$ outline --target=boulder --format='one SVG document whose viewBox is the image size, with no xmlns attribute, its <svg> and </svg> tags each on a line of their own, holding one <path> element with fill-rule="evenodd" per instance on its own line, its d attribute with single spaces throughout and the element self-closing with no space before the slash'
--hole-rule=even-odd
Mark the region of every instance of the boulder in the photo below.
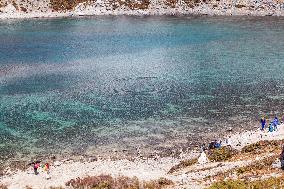
<svg viewBox="0 0 284 189">
<path fill-rule="evenodd" d="M 9 13 L 14 13 L 18 10 L 11 4 L 9 4 L 6 6 L 1 8 L 0 10 L 2 13 L 6 13 L 11 14 Z"/>
<path fill-rule="evenodd" d="M 209 162 L 209 160 L 206 155 L 204 151 L 203 151 L 198 159 L 198 163 L 201 164 L 205 164 Z"/>
<path fill-rule="evenodd" d="M 272 167 L 275 168 L 279 168 L 280 170 L 281 166 L 281 162 L 278 158 L 276 161 L 272 163 Z"/>
</svg>

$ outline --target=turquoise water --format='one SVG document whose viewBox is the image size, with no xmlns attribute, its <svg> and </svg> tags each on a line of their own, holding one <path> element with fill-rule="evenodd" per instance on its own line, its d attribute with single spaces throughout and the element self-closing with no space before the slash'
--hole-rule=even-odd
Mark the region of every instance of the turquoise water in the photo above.
<svg viewBox="0 0 284 189">
<path fill-rule="evenodd" d="M 265 17 L 122 17 L 97 17 L 31 20 L 10 21 L 0 21 L 0 143 L 1 161 L 9 159 L 51 154 L 108 153 L 114 149 L 131 151 L 137 148 L 150 152 L 163 152 L 178 147 L 174 149 L 193 147 L 205 138 L 207 134 L 222 131 L 227 127 L 240 128 L 252 128 L 261 115 L 273 116 L 275 114 L 282 116 L 284 104 L 284 18 Z"/>
</svg>

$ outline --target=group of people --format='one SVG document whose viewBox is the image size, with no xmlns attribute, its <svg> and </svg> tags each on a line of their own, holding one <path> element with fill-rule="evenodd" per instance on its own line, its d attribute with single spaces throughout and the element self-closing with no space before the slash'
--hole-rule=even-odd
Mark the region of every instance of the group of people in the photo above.
<svg viewBox="0 0 284 189">
<path fill-rule="evenodd" d="M 275 116 L 273 120 L 272 120 L 268 126 L 268 131 L 270 132 L 277 131 L 278 129 L 278 125 L 280 125 L 280 122 L 277 116 Z M 261 123 L 261 130 L 264 131 L 267 126 L 266 122 L 267 124 L 267 122 L 265 118 L 266 117 L 262 117 L 260 121 Z"/>
<path fill-rule="evenodd" d="M 30 164 L 33 168 L 35 176 L 36 175 L 40 174 L 39 173 L 38 169 L 41 168 L 42 168 L 42 169 L 46 175 L 46 179 L 50 179 L 49 170 L 50 172 L 50 167 L 49 163 L 47 163 L 41 164 L 41 161 L 36 161 L 29 164 L 29 166 Z"/>
<path fill-rule="evenodd" d="M 208 144 L 208 148 L 205 144 L 202 144 L 201 148 L 201 152 L 202 152 L 209 149 L 209 150 L 212 149 L 216 149 L 221 148 L 222 144 L 222 140 L 216 141 L 218 140 L 215 140 L 211 142 Z"/>
</svg>

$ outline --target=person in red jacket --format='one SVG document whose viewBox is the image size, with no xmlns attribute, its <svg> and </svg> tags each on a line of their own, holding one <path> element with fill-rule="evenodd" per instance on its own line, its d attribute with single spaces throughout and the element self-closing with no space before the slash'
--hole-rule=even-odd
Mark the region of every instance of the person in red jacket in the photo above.
<svg viewBox="0 0 284 189">
<path fill-rule="evenodd" d="M 36 162 L 35 164 L 34 162 L 34 171 L 35 175 L 38 175 L 39 174 L 38 169 L 40 167 L 40 163 Z"/>
</svg>

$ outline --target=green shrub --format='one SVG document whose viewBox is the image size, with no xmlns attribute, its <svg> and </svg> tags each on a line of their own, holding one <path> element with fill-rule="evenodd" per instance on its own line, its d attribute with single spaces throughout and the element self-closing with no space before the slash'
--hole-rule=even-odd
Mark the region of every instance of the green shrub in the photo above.
<svg viewBox="0 0 284 189">
<path fill-rule="evenodd" d="M 237 154 L 237 151 L 231 148 L 232 147 L 225 146 L 217 149 L 210 150 L 208 153 L 208 159 L 211 161 L 219 162 L 220 161 L 224 161 L 230 159 L 233 155 Z"/>
</svg>

